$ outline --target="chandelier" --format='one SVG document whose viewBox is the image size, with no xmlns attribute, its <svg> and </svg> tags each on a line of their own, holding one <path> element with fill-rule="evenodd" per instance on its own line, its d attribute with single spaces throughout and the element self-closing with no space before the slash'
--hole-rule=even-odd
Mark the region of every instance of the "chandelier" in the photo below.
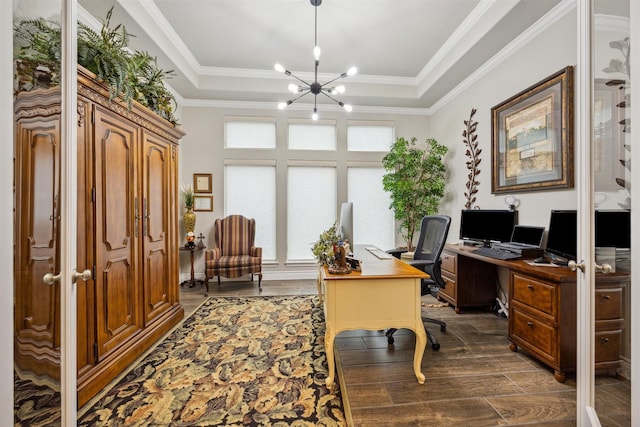
<svg viewBox="0 0 640 427">
<path fill-rule="evenodd" d="M 315 58 L 315 68 L 314 81 L 310 83 L 295 75 L 278 63 L 274 65 L 275 70 L 298 80 L 301 84 L 290 83 L 288 87 L 289 91 L 295 94 L 299 94 L 298 96 L 285 102 L 278 103 L 278 108 L 281 110 L 310 93 L 314 95 L 314 105 L 312 119 L 316 121 L 318 117 L 317 108 L 317 97 L 320 93 L 332 100 L 348 112 L 352 111 L 352 106 L 335 99 L 332 95 L 342 94 L 345 90 L 344 85 L 331 86 L 332 83 L 338 80 L 357 73 L 357 68 L 353 67 L 329 81 L 323 84 L 318 82 L 318 73 L 319 61 L 321 50 L 317 42 L 317 8 L 322 4 L 322 0 L 310 0 L 310 2 L 315 8 L 315 33 L 313 54 Z"/>
</svg>

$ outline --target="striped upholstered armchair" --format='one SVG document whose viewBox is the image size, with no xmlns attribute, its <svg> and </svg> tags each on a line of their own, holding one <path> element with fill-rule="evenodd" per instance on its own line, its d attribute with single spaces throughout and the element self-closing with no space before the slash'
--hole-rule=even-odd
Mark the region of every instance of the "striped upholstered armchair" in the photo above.
<svg viewBox="0 0 640 427">
<path fill-rule="evenodd" d="M 254 247 L 255 235 L 255 219 L 245 217 L 241 215 L 231 215 L 221 219 L 215 219 L 214 230 L 215 248 L 205 250 L 205 281 L 207 296 L 209 288 L 208 283 L 210 279 L 217 276 L 220 286 L 220 275 L 229 278 L 237 278 L 250 273 L 252 282 L 254 274 L 258 275 L 258 285 L 261 292 L 261 283 L 262 247 Z"/>
</svg>

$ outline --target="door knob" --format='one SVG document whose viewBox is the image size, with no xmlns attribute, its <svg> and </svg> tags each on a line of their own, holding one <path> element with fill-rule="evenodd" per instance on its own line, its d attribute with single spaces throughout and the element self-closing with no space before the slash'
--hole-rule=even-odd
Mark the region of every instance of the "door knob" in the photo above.
<svg viewBox="0 0 640 427">
<path fill-rule="evenodd" d="M 72 273 L 72 282 L 75 283 L 80 279 L 86 282 L 92 278 L 92 274 L 91 270 L 87 269 L 82 272 L 77 272 L 75 269 Z"/>
<path fill-rule="evenodd" d="M 578 269 L 580 269 L 583 273 L 585 269 L 585 267 L 584 260 L 579 263 L 575 263 L 577 262 L 573 260 L 571 260 L 568 262 L 568 266 L 571 271 L 575 271 Z"/>
<path fill-rule="evenodd" d="M 55 275 L 52 273 L 46 273 L 43 277 L 43 281 L 45 284 L 52 285 L 56 282 L 60 280 L 61 276 L 60 274 Z"/>
<path fill-rule="evenodd" d="M 604 263 L 602 265 L 594 264 L 594 268 L 595 272 L 600 272 L 606 274 L 610 273 L 612 271 L 612 267 L 610 264 Z"/>
</svg>

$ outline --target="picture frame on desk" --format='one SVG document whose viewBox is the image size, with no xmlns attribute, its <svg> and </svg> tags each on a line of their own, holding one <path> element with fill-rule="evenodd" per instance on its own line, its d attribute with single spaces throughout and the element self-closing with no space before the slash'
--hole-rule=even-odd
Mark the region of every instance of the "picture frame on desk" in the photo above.
<svg viewBox="0 0 640 427">
<path fill-rule="evenodd" d="M 492 108 L 492 194 L 509 192 L 569 188 L 574 187 L 573 154 L 573 66 L 568 66 Z"/>
</svg>

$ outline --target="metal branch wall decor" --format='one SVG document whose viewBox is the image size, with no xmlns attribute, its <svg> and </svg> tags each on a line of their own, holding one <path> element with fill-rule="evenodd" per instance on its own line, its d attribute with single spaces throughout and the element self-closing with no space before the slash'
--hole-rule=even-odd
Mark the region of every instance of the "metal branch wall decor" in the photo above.
<svg viewBox="0 0 640 427">
<path fill-rule="evenodd" d="M 469 170 L 468 179 L 466 185 L 466 191 L 464 194 L 467 200 L 465 204 L 465 209 L 473 209 L 476 201 L 476 194 L 478 190 L 479 181 L 476 181 L 481 169 L 477 168 L 481 161 L 479 156 L 482 150 L 478 146 L 476 131 L 478 122 L 473 120 L 473 117 L 476 112 L 475 107 L 471 111 L 469 119 L 464 121 L 466 128 L 462 134 L 464 143 L 467 148 L 465 154 L 469 159 L 466 163 L 467 169 Z M 480 209 L 480 206 L 475 206 L 475 209 Z"/>
<path fill-rule="evenodd" d="M 602 70 L 607 73 L 620 73 L 625 74 L 628 78 L 630 75 L 630 41 L 628 37 L 621 40 L 614 41 L 609 44 L 611 48 L 619 50 L 625 60 L 615 59 L 611 60 L 608 67 Z M 613 79 L 606 82 L 607 86 L 617 87 L 623 94 L 623 100 L 615 106 L 623 111 L 630 107 L 630 80 L 626 79 Z M 624 117 L 618 123 L 621 127 L 621 131 L 623 134 L 631 132 L 629 117 Z M 624 178 L 617 177 L 615 180 L 618 185 L 626 190 L 630 191 L 630 182 Z M 618 161 L 629 174 L 631 170 L 630 159 L 626 158 L 623 151 L 623 157 Z M 630 209 L 630 198 L 627 198 L 623 204 L 618 204 L 625 209 Z M 630 144 L 623 143 L 625 152 L 629 154 L 631 149 Z"/>
</svg>

